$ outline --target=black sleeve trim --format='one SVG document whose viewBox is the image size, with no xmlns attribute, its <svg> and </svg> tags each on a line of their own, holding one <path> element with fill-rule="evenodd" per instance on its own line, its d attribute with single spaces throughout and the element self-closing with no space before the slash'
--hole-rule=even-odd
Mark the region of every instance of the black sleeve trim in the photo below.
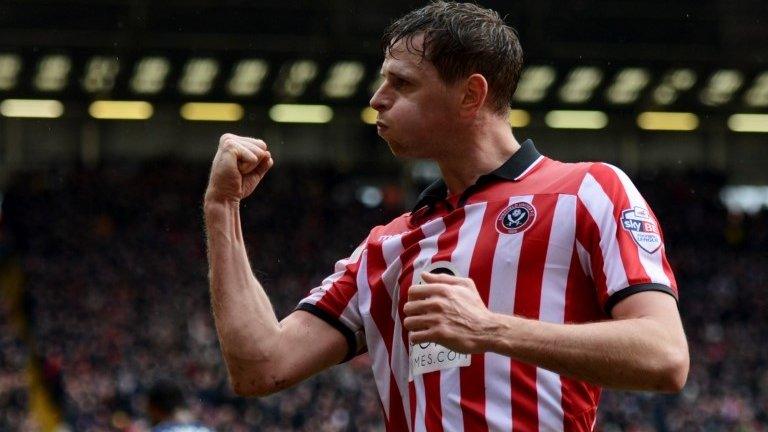
<svg viewBox="0 0 768 432">
<path fill-rule="evenodd" d="M 671 288 L 665 285 L 656 283 L 648 283 L 644 284 L 632 285 L 616 292 L 609 297 L 605 305 L 605 312 L 610 316 L 612 316 L 612 310 L 615 305 L 626 298 L 638 293 L 648 291 L 658 291 L 666 293 L 672 296 L 677 303 L 678 299 L 677 296 Z"/>
<path fill-rule="evenodd" d="M 346 339 L 348 346 L 348 352 L 344 359 L 339 363 L 344 363 L 354 358 L 357 354 L 357 347 L 356 338 L 354 332 L 337 318 L 315 305 L 306 303 L 302 303 L 297 306 L 296 310 L 302 310 L 311 313 L 324 321 L 340 332 Z"/>
</svg>

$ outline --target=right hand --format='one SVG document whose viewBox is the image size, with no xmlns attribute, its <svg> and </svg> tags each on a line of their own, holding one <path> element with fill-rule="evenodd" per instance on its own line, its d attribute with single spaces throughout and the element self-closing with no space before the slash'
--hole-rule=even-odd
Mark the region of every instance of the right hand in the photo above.
<svg viewBox="0 0 768 432">
<path fill-rule="evenodd" d="M 205 196 L 206 202 L 232 202 L 236 203 L 250 195 L 266 173 L 272 166 L 274 162 L 265 142 L 257 139 L 239 136 L 227 133 L 221 136 L 217 152 L 213 160 L 209 181 Z"/>
</svg>

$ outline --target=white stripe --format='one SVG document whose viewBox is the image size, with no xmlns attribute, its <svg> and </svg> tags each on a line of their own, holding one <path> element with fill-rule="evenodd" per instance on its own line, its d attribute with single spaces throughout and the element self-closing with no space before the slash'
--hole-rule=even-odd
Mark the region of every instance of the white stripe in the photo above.
<svg viewBox="0 0 768 432">
<path fill-rule="evenodd" d="M 539 316 L 540 321 L 562 324 L 564 320 L 566 296 L 566 289 L 575 239 L 576 197 L 571 195 L 559 195 L 554 212 L 542 282 Z M 563 426 L 562 388 L 559 374 L 537 367 L 537 384 L 539 431 L 563 431 Z"/>
<path fill-rule="evenodd" d="M 516 234 L 499 234 L 492 265 L 488 307 L 492 312 L 512 315 L 514 311 L 515 295 L 519 260 L 523 237 L 523 233 Z M 486 399 L 485 414 L 490 431 L 512 431 L 511 372 L 511 361 L 509 357 L 493 353 L 485 353 L 485 395 Z M 531 203 L 533 196 L 510 197 L 509 204 L 522 201 Z"/>
<path fill-rule="evenodd" d="M 363 320 L 369 355 L 372 360 L 372 369 L 374 377 L 386 418 L 389 419 L 390 415 L 390 379 L 389 356 L 382 337 L 374 321 L 370 319 L 371 291 L 367 278 L 367 253 L 361 259 L 357 280 L 360 309 Z"/>
<path fill-rule="evenodd" d="M 663 284 L 667 286 L 671 286 L 670 281 L 663 269 L 662 259 L 664 252 L 664 245 L 662 244 L 658 250 L 651 255 L 643 249 L 636 245 L 640 262 L 646 273 L 650 277 L 651 282 Z M 650 210 L 648 205 L 632 182 L 624 172 L 613 165 L 605 164 L 611 168 L 617 175 L 621 182 L 632 208 L 639 207 Z M 656 220 L 657 228 L 660 228 Z"/>
<path fill-rule="evenodd" d="M 423 375 L 416 375 L 413 381 L 415 389 L 416 399 L 416 413 L 413 427 L 415 432 L 425 432 L 426 430 L 425 422 L 426 402 L 425 392 L 424 388 Z"/>
<path fill-rule="evenodd" d="M 581 243 L 582 242 L 576 241 L 577 253 L 582 269 L 585 275 L 592 277 L 594 277 L 592 274 L 592 269 L 591 258 L 589 253 Z"/>
<path fill-rule="evenodd" d="M 392 302 L 393 336 L 391 341 L 392 351 L 390 366 L 394 374 L 395 379 L 403 404 L 404 411 L 409 430 L 414 430 L 411 424 L 410 405 L 410 396 L 408 388 L 409 364 L 409 357 L 402 336 L 402 327 L 397 306 L 399 297 L 393 297 Z M 402 236 L 396 236 L 385 241 L 382 245 L 383 256 L 385 261 L 386 269 L 382 276 L 382 281 L 388 293 L 399 292 L 397 285 L 397 279 L 401 272 L 402 266 L 400 255 L 403 251 Z"/>
<path fill-rule="evenodd" d="M 587 172 L 578 191 L 578 196 L 597 225 L 600 235 L 599 245 L 603 256 L 603 271 L 606 277 L 607 292 L 609 296 L 618 290 L 629 286 L 616 235 L 617 229 L 613 203 L 593 176 Z"/>
<path fill-rule="evenodd" d="M 429 222 L 421 227 L 424 237 L 419 243 L 420 250 L 418 256 L 414 259 L 412 275 L 414 280 L 420 270 L 426 266 L 437 252 L 437 242 L 439 237 L 445 230 L 445 225 L 442 217 Z M 414 382 L 416 393 L 416 412 L 414 429 L 416 432 L 426 430 L 424 425 L 426 409 L 426 398 L 424 388 L 423 376 L 419 375 L 414 377 Z M 407 283 L 412 283 L 412 281 L 404 281 Z M 399 319 L 394 322 L 398 323 Z"/>
<path fill-rule="evenodd" d="M 513 180 L 518 180 L 522 178 L 523 177 L 535 167 L 543 160 L 544 160 L 544 156 L 542 155 L 541 155 L 527 168 Z"/>
<path fill-rule="evenodd" d="M 482 224 L 486 203 L 471 204 L 464 207 L 465 217 L 458 231 L 457 245 L 452 254 L 450 260 L 456 267 L 460 277 L 468 277 L 472 257 Z M 455 368 L 440 370 L 440 394 L 443 428 L 445 432 L 459 430 L 463 424 L 463 414 L 461 409 L 460 368 Z"/>
</svg>

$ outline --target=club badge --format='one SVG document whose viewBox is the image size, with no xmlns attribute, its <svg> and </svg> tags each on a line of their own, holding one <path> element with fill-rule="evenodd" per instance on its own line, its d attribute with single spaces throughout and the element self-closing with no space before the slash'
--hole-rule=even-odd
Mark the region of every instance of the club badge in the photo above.
<svg viewBox="0 0 768 432">
<path fill-rule="evenodd" d="M 497 231 L 502 234 L 516 234 L 524 231 L 532 225 L 536 216 L 536 210 L 532 205 L 526 202 L 518 202 L 512 204 L 503 210 L 499 215 L 497 219 L 496 226 Z"/>
</svg>

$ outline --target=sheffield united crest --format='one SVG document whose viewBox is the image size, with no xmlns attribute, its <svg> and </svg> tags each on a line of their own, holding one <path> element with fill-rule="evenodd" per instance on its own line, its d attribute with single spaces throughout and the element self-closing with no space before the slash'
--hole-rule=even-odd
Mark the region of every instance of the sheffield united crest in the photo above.
<svg viewBox="0 0 768 432">
<path fill-rule="evenodd" d="M 497 219 L 496 226 L 497 231 L 502 234 L 515 234 L 523 231 L 530 227 L 534 221 L 536 216 L 536 210 L 532 205 L 526 202 L 518 202 L 512 204 L 503 210 L 499 215 Z"/>
</svg>

